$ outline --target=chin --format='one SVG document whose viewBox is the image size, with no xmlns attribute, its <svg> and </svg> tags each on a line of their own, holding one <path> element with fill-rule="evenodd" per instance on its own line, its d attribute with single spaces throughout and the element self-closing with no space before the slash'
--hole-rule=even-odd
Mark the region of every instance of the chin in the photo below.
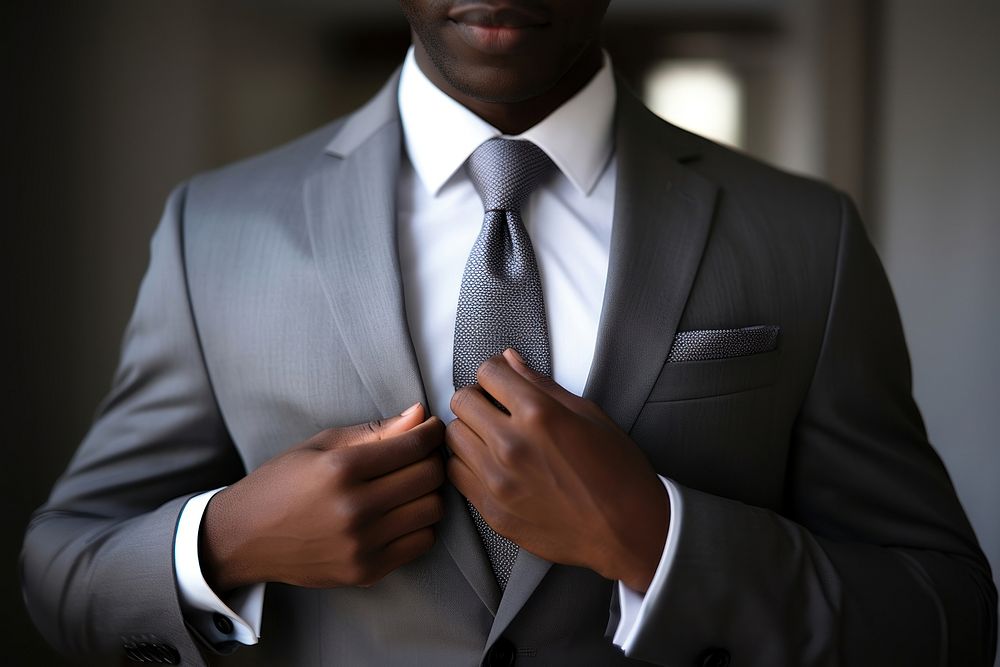
<svg viewBox="0 0 1000 667">
<path fill-rule="evenodd" d="M 558 74 L 550 78 L 538 77 L 538 71 L 524 71 L 510 68 L 506 69 L 486 68 L 478 72 L 454 72 L 442 71 L 442 74 L 455 89 L 468 96 L 484 102 L 500 104 L 516 104 L 537 97 L 552 88 L 559 79 Z"/>
<path fill-rule="evenodd" d="M 539 96 L 551 90 L 570 70 L 579 54 L 572 52 L 556 57 L 548 53 L 533 53 L 529 52 L 500 56 L 464 52 L 463 45 L 456 45 L 449 49 L 429 50 L 428 54 L 441 76 L 456 90 L 467 96 L 484 102 L 500 104 L 516 104 Z"/>
<path fill-rule="evenodd" d="M 427 21 L 411 20 L 414 42 L 425 55 L 442 81 L 454 91 L 469 99 L 492 104 L 517 104 L 544 95 L 556 87 L 581 61 L 581 57 L 596 49 L 599 55 L 598 43 L 590 31 L 573 31 L 558 25 L 529 26 L 521 28 L 487 27 L 461 24 L 450 20 Z"/>
</svg>

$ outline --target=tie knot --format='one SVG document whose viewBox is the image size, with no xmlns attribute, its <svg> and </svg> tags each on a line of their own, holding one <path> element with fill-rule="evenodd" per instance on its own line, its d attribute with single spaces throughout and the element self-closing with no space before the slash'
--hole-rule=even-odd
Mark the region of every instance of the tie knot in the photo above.
<svg viewBox="0 0 1000 667">
<path fill-rule="evenodd" d="M 483 202 L 485 210 L 520 211 L 521 206 L 545 175 L 553 163 L 543 151 L 530 141 L 495 138 L 484 142 L 472 153 L 468 161 L 468 173 Z"/>
</svg>

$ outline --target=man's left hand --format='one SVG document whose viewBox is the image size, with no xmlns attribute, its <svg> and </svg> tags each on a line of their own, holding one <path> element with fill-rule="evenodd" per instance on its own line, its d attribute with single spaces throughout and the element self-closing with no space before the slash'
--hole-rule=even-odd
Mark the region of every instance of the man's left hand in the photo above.
<svg viewBox="0 0 1000 667">
<path fill-rule="evenodd" d="M 484 361 L 478 370 L 478 384 L 457 390 L 450 405 L 457 418 L 448 425 L 445 440 L 454 455 L 448 460 L 448 476 L 459 491 L 472 502 L 493 529 L 539 557 L 558 563 L 587 567 L 609 579 L 619 580 L 634 590 L 645 593 L 656 570 L 666 538 L 670 508 L 667 493 L 642 451 L 597 405 L 564 389 L 550 378 L 530 369 L 513 349 Z M 509 411 L 507 415 L 482 392 L 486 392 Z"/>
</svg>

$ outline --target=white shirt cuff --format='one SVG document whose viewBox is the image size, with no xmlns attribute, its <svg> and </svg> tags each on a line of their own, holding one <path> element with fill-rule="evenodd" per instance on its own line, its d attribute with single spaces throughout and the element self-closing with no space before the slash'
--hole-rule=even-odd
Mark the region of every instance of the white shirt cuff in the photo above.
<svg viewBox="0 0 1000 667">
<path fill-rule="evenodd" d="M 661 557 L 649 587 L 645 595 L 631 589 L 619 581 L 618 586 L 620 612 L 618 625 L 613 638 L 613 643 L 622 648 L 626 656 L 631 652 L 636 638 L 644 623 L 647 613 L 647 601 L 655 598 L 663 590 L 673 564 L 681 528 L 682 503 L 681 496 L 672 482 L 666 478 L 659 476 L 667 491 L 670 505 L 670 512 L 668 524 L 668 532 Z"/>
<path fill-rule="evenodd" d="M 219 598 L 204 579 L 199 557 L 199 534 L 203 515 L 209 501 L 224 487 L 192 497 L 185 505 L 179 517 L 174 546 L 174 566 L 180 601 L 185 620 L 199 632 L 204 639 L 216 645 L 234 641 L 247 645 L 256 644 L 259 640 L 265 584 L 261 583 L 237 589 L 229 594 L 226 602 Z"/>
</svg>

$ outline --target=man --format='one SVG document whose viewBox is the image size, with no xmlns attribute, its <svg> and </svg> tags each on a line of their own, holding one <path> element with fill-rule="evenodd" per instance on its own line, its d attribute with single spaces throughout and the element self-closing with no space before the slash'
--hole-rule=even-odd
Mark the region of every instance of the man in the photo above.
<svg viewBox="0 0 1000 667">
<path fill-rule="evenodd" d="M 996 596 L 985 561 L 910 397 L 908 359 L 888 285 L 849 202 L 822 185 L 785 175 L 658 121 L 614 81 L 597 39 L 607 1 L 479 2 L 404 0 L 415 44 L 400 73 L 363 109 L 275 152 L 192 180 L 172 195 L 157 235 L 112 392 L 73 462 L 29 527 L 23 561 L 26 600 L 39 629 L 67 652 L 121 652 L 140 660 L 200 664 L 204 653 L 236 651 L 233 660 L 271 664 L 478 664 L 850 665 L 991 664 L 996 629 Z"/>
</svg>

